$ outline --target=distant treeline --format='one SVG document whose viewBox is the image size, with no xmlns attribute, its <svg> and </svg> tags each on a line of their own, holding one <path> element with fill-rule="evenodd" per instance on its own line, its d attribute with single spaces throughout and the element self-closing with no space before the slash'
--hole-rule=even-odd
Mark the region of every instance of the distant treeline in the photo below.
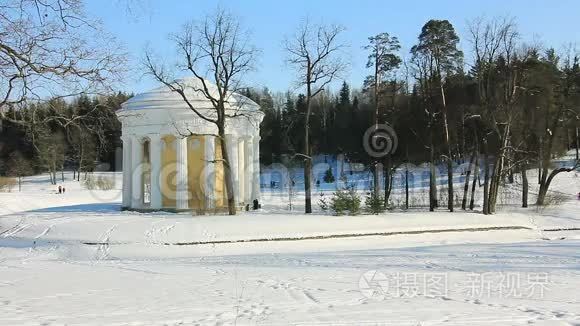
<svg viewBox="0 0 580 326">
<path fill-rule="evenodd" d="M 45 102 L 8 110 L 1 122 L 0 139 L 0 174 L 11 176 L 24 176 L 42 172 L 50 172 L 52 181 L 56 183 L 58 171 L 66 170 L 72 170 L 79 173 L 93 171 L 97 164 L 103 163 L 111 170 L 115 169 L 115 150 L 123 145 L 120 140 L 121 132 L 121 125 L 114 112 L 131 96 L 123 93 L 119 93 L 115 95 L 92 97 L 83 95 L 68 101 L 61 99 L 55 99 Z"/>
</svg>

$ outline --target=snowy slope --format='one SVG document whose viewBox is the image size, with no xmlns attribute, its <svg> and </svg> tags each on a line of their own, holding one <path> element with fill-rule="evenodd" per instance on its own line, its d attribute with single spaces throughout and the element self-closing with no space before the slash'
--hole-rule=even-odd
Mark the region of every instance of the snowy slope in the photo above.
<svg viewBox="0 0 580 326">
<path fill-rule="evenodd" d="M 395 211 L 376 216 L 336 217 L 319 213 L 307 216 L 299 213 L 299 204 L 291 213 L 287 207 L 287 194 L 273 192 L 264 194 L 268 200 L 260 212 L 246 212 L 236 216 L 192 216 L 185 214 L 120 212 L 120 175 L 115 191 L 87 191 L 74 181 L 65 181 L 66 195 L 57 195 L 45 176 L 26 178 L 22 193 L 0 193 L 0 325 L 288 325 L 580 325 L 580 296 L 576 290 L 580 285 L 580 230 L 580 203 L 575 197 L 580 179 L 573 174 L 564 174 L 555 179 L 554 189 L 565 194 L 567 199 L 558 205 L 543 209 L 503 206 L 498 214 L 491 216 L 466 212 Z M 523 226 L 522 229 L 435 233 L 430 231 Z M 330 236 L 326 239 L 243 242 L 239 240 L 312 237 Z M 428 289 L 438 291 L 426 293 L 428 280 L 444 278 L 446 285 Z M 386 233 L 354 237 L 333 237 L 337 236 Z M 569 231 L 544 231 L 562 228 L 573 229 Z M 414 232 L 410 234 L 391 234 L 395 232 Z"/>
</svg>

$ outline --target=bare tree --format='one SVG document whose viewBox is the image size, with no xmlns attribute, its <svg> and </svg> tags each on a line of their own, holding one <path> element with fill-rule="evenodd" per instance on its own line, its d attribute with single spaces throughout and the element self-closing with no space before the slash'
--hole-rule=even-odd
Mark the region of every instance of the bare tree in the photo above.
<svg viewBox="0 0 580 326">
<path fill-rule="evenodd" d="M 45 169 L 49 171 L 50 180 L 53 185 L 57 185 L 57 171 L 63 167 L 66 147 L 65 136 L 60 132 L 52 132 L 48 130 L 44 130 L 41 137 L 39 137 L 38 146 L 38 153 L 41 164 Z"/>
<path fill-rule="evenodd" d="M 224 166 L 224 173 L 229 215 L 236 215 L 234 192 L 234 184 L 229 155 L 227 151 L 226 125 L 227 121 L 233 118 L 245 115 L 240 106 L 244 103 L 233 93 L 240 88 L 240 81 L 244 74 L 253 69 L 257 53 L 256 48 L 249 44 L 247 32 L 241 28 L 240 24 L 236 18 L 222 9 L 218 9 L 214 14 L 206 16 L 201 22 L 185 24 L 180 33 L 173 35 L 172 39 L 177 47 L 179 55 L 178 61 L 175 68 L 193 75 L 197 83 L 192 84 L 174 79 L 172 70 L 156 62 L 151 52 L 147 51 L 145 55 L 145 65 L 148 73 L 171 90 L 179 95 L 197 117 L 216 126 L 218 131 L 217 136 L 221 143 L 221 153 Z M 200 94 L 212 103 L 212 109 L 208 111 L 199 109 L 188 95 L 192 92 Z M 212 86 L 208 79 L 214 84 Z"/>
<path fill-rule="evenodd" d="M 518 63 L 524 62 L 531 51 L 522 51 L 518 52 L 517 45 L 519 34 L 512 18 L 496 18 L 489 21 L 477 19 L 469 23 L 470 39 L 475 57 L 473 66 L 478 89 L 479 100 L 483 110 L 483 118 L 490 130 L 483 135 L 485 174 L 483 214 L 494 214 L 499 188 L 505 171 L 507 155 L 515 149 L 510 145 L 511 127 L 521 112 L 517 109 L 516 104 L 523 90 L 521 86 L 525 76 L 523 65 Z M 493 173 L 489 176 L 488 137 L 497 137 L 498 149 L 494 156 Z M 502 67 L 498 67 L 498 60 L 502 62 Z"/>
<path fill-rule="evenodd" d="M 31 134 L 34 148 L 40 152 L 37 131 L 52 123 L 66 129 L 78 124 L 82 117 L 78 115 L 69 115 L 63 110 L 54 109 L 50 115 L 42 114 L 36 110 L 43 110 L 48 106 L 52 108 L 53 102 L 46 99 L 61 99 L 82 94 L 93 94 L 108 93 L 122 77 L 126 69 L 126 55 L 115 39 L 105 32 L 98 23 L 85 14 L 81 0 L 8 0 L 0 2 L 0 121 L 9 121 L 23 127 Z"/>
<path fill-rule="evenodd" d="M 303 153 L 296 154 L 304 157 L 305 213 L 312 213 L 311 196 L 311 185 L 312 161 L 310 143 L 310 120 L 312 99 L 322 92 L 337 76 L 346 69 L 346 64 L 341 58 L 341 51 L 345 46 L 339 39 L 340 34 L 345 30 L 341 25 L 314 25 L 305 20 L 300 26 L 295 34 L 285 40 L 284 47 L 288 55 L 287 61 L 297 72 L 297 83 L 299 87 L 306 87 L 306 107 L 304 129 L 304 146 Z"/>
<path fill-rule="evenodd" d="M 27 159 L 19 151 L 15 151 L 10 154 L 8 164 L 7 173 L 9 176 L 13 176 L 18 178 L 19 192 L 21 189 L 22 177 L 32 175 L 34 172 L 31 162 Z"/>
</svg>

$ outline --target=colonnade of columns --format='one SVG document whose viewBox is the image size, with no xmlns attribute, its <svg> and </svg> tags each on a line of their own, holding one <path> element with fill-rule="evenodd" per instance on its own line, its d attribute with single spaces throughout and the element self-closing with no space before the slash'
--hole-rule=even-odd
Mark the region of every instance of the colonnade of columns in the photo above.
<svg viewBox="0 0 580 326">
<path fill-rule="evenodd" d="M 176 136 L 174 141 L 176 154 L 175 170 L 176 202 L 175 207 L 163 207 L 163 197 L 160 177 L 162 169 L 164 169 L 162 157 L 163 147 L 163 136 L 159 134 L 151 134 L 144 136 L 126 135 L 122 137 L 123 143 L 123 197 L 122 204 L 124 208 L 137 209 L 150 209 L 155 210 L 167 208 L 179 210 L 189 210 L 188 173 L 188 145 L 186 137 Z M 234 192 L 237 204 L 250 204 L 260 196 L 259 168 L 259 136 L 246 136 L 226 135 L 226 142 L 234 183 Z M 216 150 L 215 141 L 215 136 L 207 135 L 204 140 L 205 147 L 203 159 L 205 162 L 202 188 L 205 192 L 205 209 L 215 209 L 215 176 L 216 172 L 215 155 Z M 150 180 L 144 180 L 144 145 L 147 140 L 149 144 Z M 147 205 L 144 200 L 144 185 L 150 181 L 150 201 Z"/>
</svg>

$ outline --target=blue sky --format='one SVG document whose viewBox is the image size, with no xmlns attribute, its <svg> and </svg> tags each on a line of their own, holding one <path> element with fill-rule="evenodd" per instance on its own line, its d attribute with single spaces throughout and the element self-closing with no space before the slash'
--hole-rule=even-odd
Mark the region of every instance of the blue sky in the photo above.
<svg viewBox="0 0 580 326">
<path fill-rule="evenodd" d="M 482 15 L 489 17 L 509 15 L 515 17 L 524 39 L 538 41 L 558 49 L 571 42 L 580 45 L 580 0 L 555 0 L 551 1 L 521 0 L 454 1 L 450 0 L 420 1 L 372 1 L 368 0 L 332 1 L 313 0 L 269 1 L 248 0 L 244 1 L 160 0 L 90 0 L 87 4 L 87 10 L 102 21 L 106 29 L 122 42 L 131 56 L 131 62 L 135 72 L 122 87 L 125 91 L 139 93 L 157 85 L 149 78 L 141 76 L 139 63 L 146 43 L 168 61 L 174 60 L 174 47 L 167 38 L 170 33 L 177 32 L 184 23 L 197 19 L 214 10 L 218 5 L 234 13 L 251 32 L 252 41 L 262 51 L 256 71 L 248 74 L 245 84 L 257 87 L 267 86 L 274 91 L 284 91 L 292 87 L 294 73 L 284 62 L 285 54 L 281 47 L 284 36 L 292 33 L 304 17 L 316 22 L 337 23 L 347 27 L 342 39 L 350 46 L 345 51 L 351 66 L 343 79 L 356 88 L 360 86 L 364 78 L 369 72 L 365 67 L 367 53 L 362 49 L 369 36 L 385 31 L 399 38 L 402 44 L 401 55 L 407 55 L 409 49 L 415 42 L 422 26 L 429 19 L 448 19 L 455 27 L 461 39 L 462 46 L 466 53 L 469 46 L 466 30 L 466 21 Z"/>
</svg>

